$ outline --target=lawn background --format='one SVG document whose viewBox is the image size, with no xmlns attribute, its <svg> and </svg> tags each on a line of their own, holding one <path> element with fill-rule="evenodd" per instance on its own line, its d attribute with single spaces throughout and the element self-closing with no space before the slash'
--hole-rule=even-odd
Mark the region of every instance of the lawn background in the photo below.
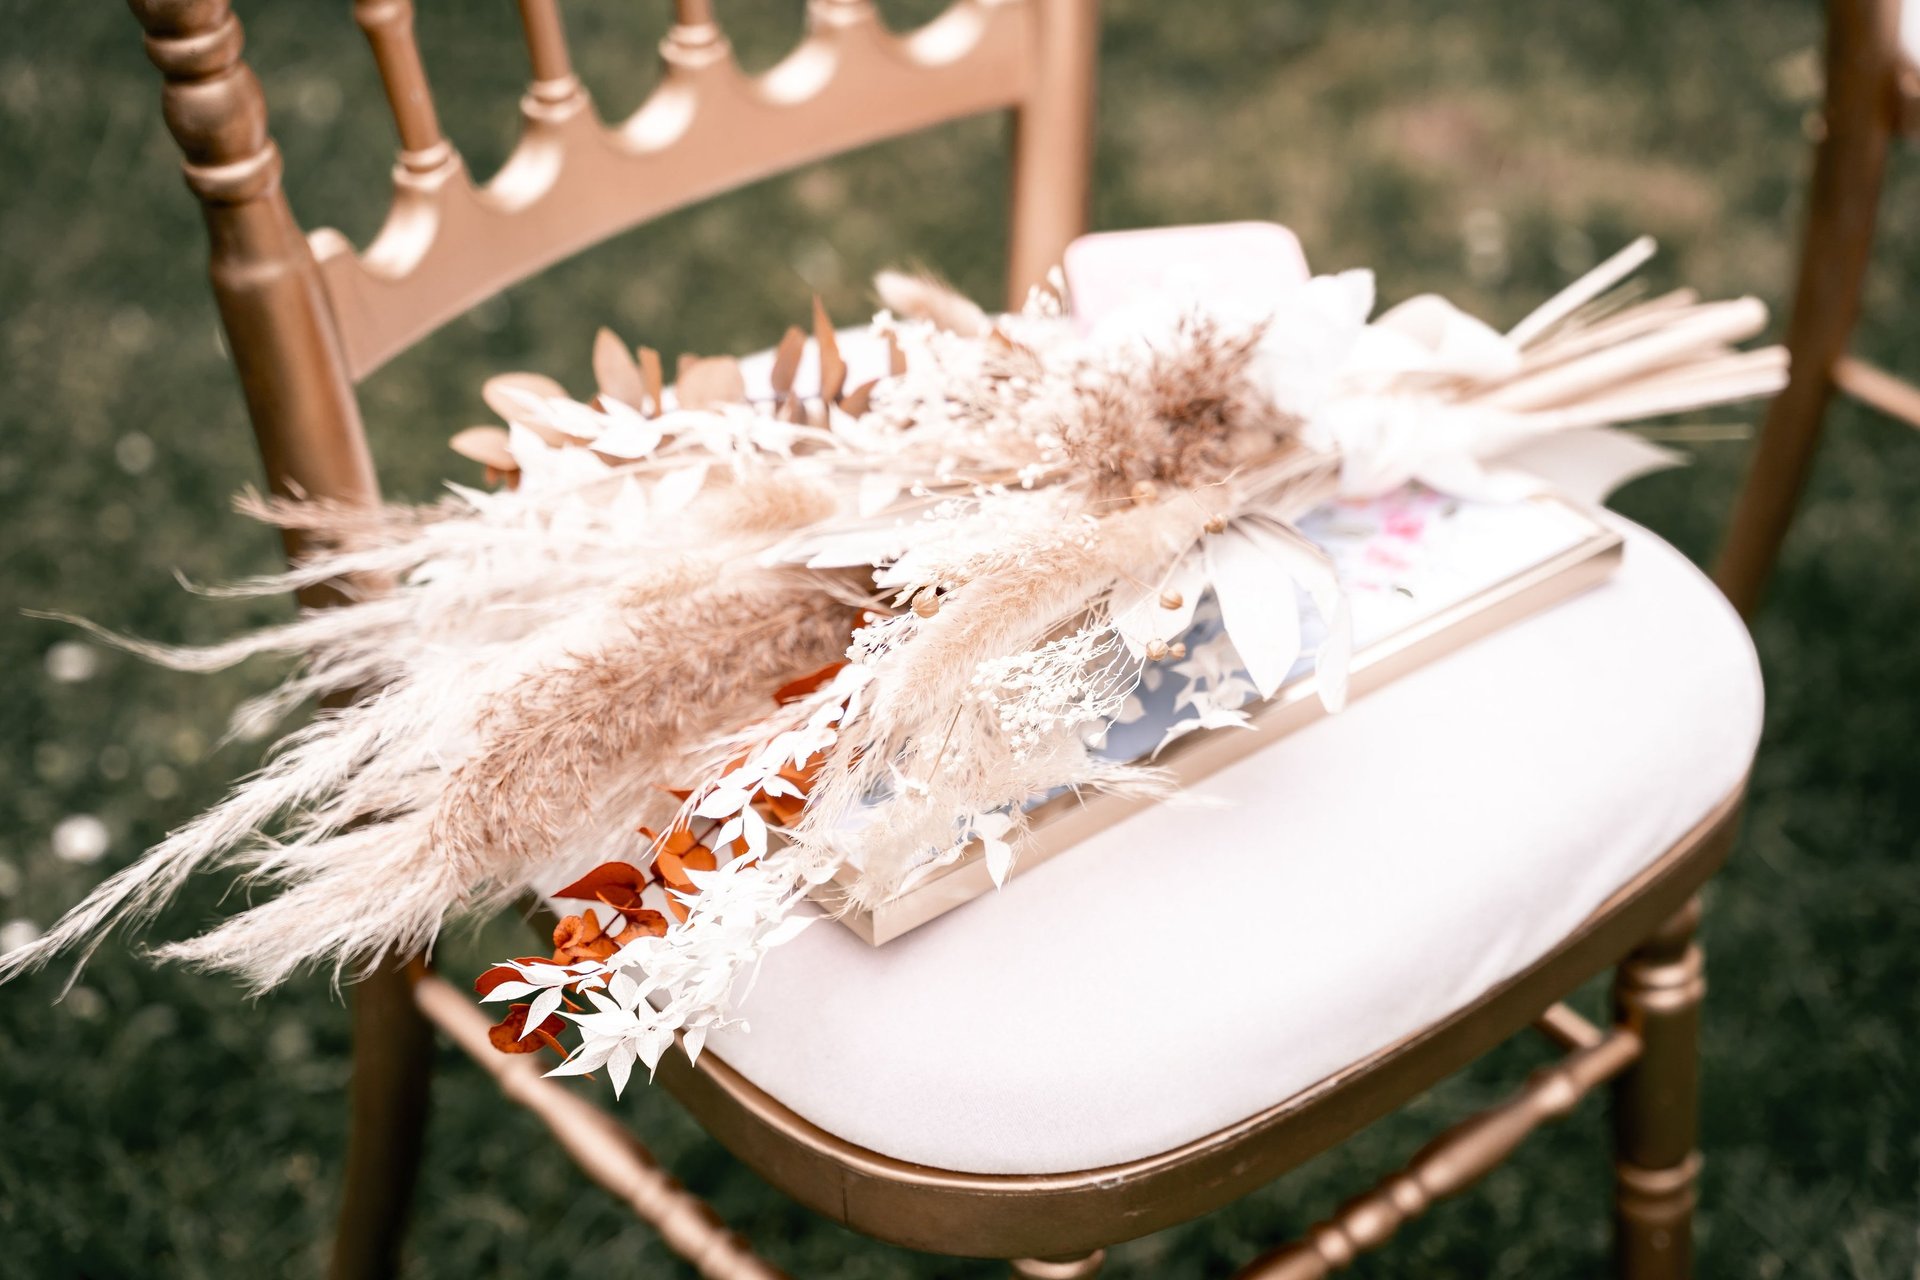
<svg viewBox="0 0 1920 1280">
<path fill-rule="evenodd" d="M 1504 323 L 1640 230 L 1664 243 L 1654 280 L 1783 301 L 1819 84 L 1819 8 L 1806 0 L 1514 0 L 1194 3 L 1112 0 L 1105 16 L 1095 224 L 1102 228 L 1254 217 L 1294 226 L 1319 269 L 1375 266 L 1386 302 L 1431 289 Z M 0 1 L 0 421 L 0 919 L 43 925 L 256 761 L 258 747 L 217 747 L 225 712 L 274 673 L 182 677 L 104 652 L 53 648 L 73 633 L 20 609 L 65 609 L 145 637 L 205 641 L 283 614 L 283 607 L 193 601 L 172 576 L 212 582 L 274 567 L 277 541 L 225 511 L 258 468 L 205 283 L 203 233 L 157 111 L 158 83 L 121 4 Z M 1742 843 L 1709 897 L 1701 1272 L 1704 1276 L 1914 1278 L 1920 1219 L 1920 838 L 1919 539 L 1920 435 L 1851 408 L 1838 411 L 1758 637 L 1769 688 L 1767 730 Z M 349 1057 L 344 1005 L 321 977 L 251 1001 L 226 982 L 157 968 L 110 945 L 62 1006 L 50 975 L 0 991 L 0 1274 L 27 1277 L 319 1275 L 336 1207 Z M 460 467 L 443 449 L 450 431 L 487 418 L 476 389 L 487 372 L 532 367 L 583 387 L 596 326 L 673 351 L 739 351 L 763 344 L 818 291 L 842 322 L 863 316 L 874 269 L 918 260 L 991 300 L 1000 280 L 1004 125 L 983 119 L 771 181 L 629 234 L 485 305 L 370 379 L 363 405 L 391 494 L 420 497 Z M 444 1050 L 408 1271 L 418 1277 L 679 1276 L 687 1273 L 450 1050 Z M 365 240 L 378 225 L 393 139 L 348 6 L 259 0 L 241 5 L 300 219 Z M 1590 1105 L 1459 1201 L 1439 1208 L 1357 1276 L 1480 1277 L 1600 1275 L 1605 1266 L 1604 1106 Z M 1521 1042 L 1419 1101 L 1409 1112 L 1228 1210 L 1115 1250 L 1114 1276 L 1212 1277 L 1317 1217 L 1465 1109 L 1498 1097 L 1543 1051 Z M 622 1107 L 678 1173 L 798 1276 L 996 1275 L 995 1266 L 919 1259 L 817 1223 L 734 1164 L 661 1094 L 640 1089 Z M 444 117 L 477 173 L 490 173 L 510 145 L 524 66 L 511 7 L 426 2 L 419 26 Z M 582 73 L 609 118 L 629 112 L 648 91 L 667 4 L 577 0 L 566 11 Z M 1616 504 L 1703 561 L 1714 549 L 1747 449 L 1738 441 L 1697 444 L 1693 467 L 1633 485 Z M 1920 372 L 1909 337 L 1920 268 L 1920 177 L 1909 163 L 1895 174 L 1861 346 L 1892 367 Z M 768 66 L 797 36 L 798 3 L 721 4 L 746 63 Z M 86 866 L 54 856 L 52 831 L 71 815 L 97 815 L 111 837 L 104 859 Z M 516 925 L 497 924 L 445 947 L 453 971 L 521 949 Z M 217 910 L 218 884 L 190 891 L 159 931 L 181 937 Z M 903 25 L 934 11 L 917 0 L 885 7 Z M 1703 421 L 1736 428 L 1756 416 L 1744 407 Z"/>
</svg>

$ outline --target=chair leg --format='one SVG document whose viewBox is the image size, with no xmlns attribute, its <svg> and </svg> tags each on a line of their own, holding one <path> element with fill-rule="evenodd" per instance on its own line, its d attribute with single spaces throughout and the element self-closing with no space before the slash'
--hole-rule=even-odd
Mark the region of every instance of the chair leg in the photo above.
<svg viewBox="0 0 1920 1280">
<path fill-rule="evenodd" d="M 396 962 L 369 975 L 353 987 L 354 1068 L 350 1089 L 350 1127 L 341 1211 L 329 1274 L 331 1280 L 382 1280 L 395 1274 L 423 1143 L 433 1049 L 432 1029 L 414 1004 L 411 965 Z"/>
<path fill-rule="evenodd" d="M 1685 1280 L 1692 1272 L 1691 1222 L 1701 1161 L 1697 1146 L 1698 1067 L 1697 1034 L 1705 989 L 1702 949 L 1693 941 L 1701 910 L 1697 897 L 1627 958 L 1618 969 L 1614 989 L 1616 1018 L 1641 1036 L 1641 1057 L 1613 1085 L 1614 1115 L 1616 1272 L 1624 1280 Z"/>
<path fill-rule="evenodd" d="M 1888 144 L 1894 125 L 1897 54 L 1895 5 L 1885 0 L 1832 0 L 1829 7 L 1824 134 L 1817 148 L 1787 340 L 1792 365 L 1787 386 L 1768 408 L 1715 572 L 1717 582 L 1744 618 L 1754 614 L 1791 522 L 1812 463 L 1832 389 L 1834 365 L 1846 354 L 1858 316 L 1864 279 L 1869 264 Z"/>
<path fill-rule="evenodd" d="M 1080 1257 L 1054 1259 L 1022 1259 L 1011 1261 L 1012 1274 L 1017 1280 L 1089 1280 L 1097 1274 L 1105 1259 L 1104 1250 L 1096 1250 L 1091 1253 Z"/>
</svg>

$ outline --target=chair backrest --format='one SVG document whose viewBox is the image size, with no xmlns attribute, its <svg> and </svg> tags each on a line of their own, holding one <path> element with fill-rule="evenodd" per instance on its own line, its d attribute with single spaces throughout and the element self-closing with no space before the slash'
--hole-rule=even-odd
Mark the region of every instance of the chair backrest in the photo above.
<svg viewBox="0 0 1920 1280">
<path fill-rule="evenodd" d="M 355 0 L 352 13 L 369 40 L 400 139 L 392 205 L 381 231 L 362 253 L 334 230 L 303 234 L 287 204 L 260 86 L 242 58 L 242 31 L 226 0 L 129 0 L 164 79 L 163 109 L 209 223 L 212 282 L 273 488 L 342 500 L 369 500 L 377 491 L 352 386 L 384 362 L 484 299 L 570 255 L 660 214 L 799 165 L 964 116 L 1005 108 L 1015 113 L 1009 287 L 1017 301 L 1083 228 L 1087 204 L 1097 0 L 957 0 L 936 20 L 902 37 L 885 29 L 871 0 L 807 0 L 808 34 L 786 58 L 757 78 L 740 70 L 708 0 L 673 0 L 675 22 L 661 46 L 663 79 L 626 121 L 603 125 L 572 67 L 556 0 L 517 0 L 533 75 L 521 103 L 523 132 L 505 164 L 489 182 L 477 186 L 441 128 L 414 36 L 412 0 Z"/>
</svg>

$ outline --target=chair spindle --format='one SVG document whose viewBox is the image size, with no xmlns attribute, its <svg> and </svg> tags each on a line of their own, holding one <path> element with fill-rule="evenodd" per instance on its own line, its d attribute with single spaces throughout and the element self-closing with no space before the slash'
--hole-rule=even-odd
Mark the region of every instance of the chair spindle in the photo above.
<svg viewBox="0 0 1920 1280">
<path fill-rule="evenodd" d="M 877 17 L 873 0 L 809 0 L 807 11 L 809 25 L 815 30 L 850 24 Z"/>
<path fill-rule="evenodd" d="M 675 0 L 675 20 L 660 47 L 662 56 L 669 69 L 697 71 L 730 57 L 730 47 L 713 14 L 711 0 Z"/>
<path fill-rule="evenodd" d="M 564 28 L 556 0 L 519 0 L 519 9 L 532 69 L 533 81 L 529 92 L 536 101 L 545 104 L 556 104 L 571 101 L 581 90 L 573 70 Z"/>
<path fill-rule="evenodd" d="M 414 7 L 411 0 L 354 0 L 354 17 L 369 41 L 400 139 L 399 166 L 406 173 L 427 175 L 453 160 L 453 148 L 442 132 L 414 32 Z"/>
<path fill-rule="evenodd" d="M 440 977 L 429 974 L 418 979 L 412 993 L 422 1013 L 492 1077 L 507 1097 L 535 1114 L 588 1175 L 620 1199 L 661 1235 L 662 1241 L 704 1280 L 789 1280 L 784 1273 L 759 1257 L 738 1234 L 727 1229 L 713 1209 L 664 1171 L 650 1150 L 615 1117 L 550 1078 L 527 1056 L 500 1054 L 487 1038 L 489 1021 L 464 993 Z"/>
<path fill-rule="evenodd" d="M 1500 1164 L 1538 1127 L 1568 1114 L 1591 1090 L 1632 1067 L 1643 1051 L 1641 1039 L 1633 1030 L 1619 1027 L 1532 1074 L 1521 1090 L 1506 1101 L 1461 1122 L 1429 1143 L 1402 1169 L 1347 1204 L 1297 1242 L 1263 1255 L 1238 1272 L 1235 1280 L 1321 1280 L 1353 1264 L 1360 1254 L 1383 1245 L 1401 1226 L 1424 1213 L 1434 1202 L 1459 1194 Z M 1554 1014 L 1550 1024 L 1585 1038 L 1570 1014 Z"/>
</svg>

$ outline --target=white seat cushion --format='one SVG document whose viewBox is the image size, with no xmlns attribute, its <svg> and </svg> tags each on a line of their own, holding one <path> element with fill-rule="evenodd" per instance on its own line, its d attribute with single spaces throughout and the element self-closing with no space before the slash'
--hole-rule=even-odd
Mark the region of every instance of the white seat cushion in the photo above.
<svg viewBox="0 0 1920 1280">
<path fill-rule="evenodd" d="M 1617 888 L 1670 847 L 1740 783 L 1757 743 L 1763 702 L 1757 665 L 1744 628 L 1704 576 L 1655 536 L 1630 525 L 1624 565 L 1609 583 L 1430 665 L 1211 778 L 1200 789 L 1231 801 L 1219 809 L 1153 807 L 986 896 L 877 950 L 827 921 L 771 954 L 741 1014 L 752 1026 L 715 1033 L 708 1045 L 768 1093 L 823 1129 L 888 1156 L 955 1171 L 1006 1174 L 1069 1172 L 1157 1154 L 1246 1118 L 1456 1010 L 1547 952 Z"/>
</svg>

